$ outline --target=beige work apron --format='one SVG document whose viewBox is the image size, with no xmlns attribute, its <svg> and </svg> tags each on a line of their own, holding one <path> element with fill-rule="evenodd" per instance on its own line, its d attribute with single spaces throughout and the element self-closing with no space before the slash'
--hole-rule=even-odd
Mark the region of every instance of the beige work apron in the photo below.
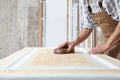
<svg viewBox="0 0 120 80">
<path fill-rule="evenodd" d="M 105 41 L 107 41 L 110 36 L 111 36 L 115 29 L 118 23 L 118 21 L 113 20 L 107 13 L 107 12 L 102 9 L 101 10 L 99 13 L 91 13 L 92 16 L 96 22 L 97 22 L 101 29 L 105 38 Z M 109 47 L 111 48 L 103 53 L 106 54 L 110 56 L 115 58 L 120 59 L 120 41 L 115 43 L 111 46 L 113 47 Z"/>
</svg>

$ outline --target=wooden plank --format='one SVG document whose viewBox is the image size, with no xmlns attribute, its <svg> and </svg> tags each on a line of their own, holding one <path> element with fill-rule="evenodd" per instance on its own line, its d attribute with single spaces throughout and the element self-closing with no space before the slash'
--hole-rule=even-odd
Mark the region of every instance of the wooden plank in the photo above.
<svg viewBox="0 0 120 80">
<path fill-rule="evenodd" d="M 67 38 L 66 38 L 68 42 L 69 38 L 69 0 L 67 0 L 67 10 L 66 19 L 67 17 L 66 21 L 67 23 L 66 28 L 67 32 L 66 30 Z"/>
<path fill-rule="evenodd" d="M 88 56 L 89 55 L 79 53 L 63 54 L 64 55 L 60 54 L 55 54 L 53 53 L 53 49 L 42 49 L 40 50 L 35 53 L 30 57 L 29 58 L 29 59 L 24 62 L 22 66 L 21 64 L 21 67 L 28 66 L 97 66 L 102 64 L 98 64 L 95 60 L 94 62 L 93 59 Z"/>
<path fill-rule="evenodd" d="M 94 28 L 94 40 L 92 41 L 94 41 L 93 45 L 94 43 L 93 47 L 95 47 L 97 43 L 97 36 L 96 32 L 97 32 L 96 28 Z"/>
<path fill-rule="evenodd" d="M 31 53 L 27 53 L 30 51 L 30 49 L 35 49 L 35 48 L 27 48 L 26 48 L 21 51 L 12 55 L 9 57 L 5 58 L 5 60 L 2 60 L 1 64 L 2 63 L 6 63 L 7 66 L 7 60 L 9 64 L 10 63 L 14 61 L 17 62 L 14 64 L 10 67 L 6 69 L 1 69 L 4 67 L 5 64 L 0 66 L 3 66 L 3 67 L 0 67 L 1 71 L 0 69 L 0 75 L 3 74 L 10 74 L 17 75 L 15 74 L 19 75 L 30 74 L 40 74 L 38 75 L 43 74 L 71 74 L 88 75 L 95 75 L 95 74 L 104 76 L 105 75 L 120 75 L 120 66 L 118 66 L 118 69 L 107 68 L 103 68 L 105 67 L 104 65 L 102 70 L 100 67 L 102 67 L 102 63 L 101 65 L 98 61 L 98 63 L 94 63 L 94 60 L 89 59 L 90 57 L 89 55 L 77 53 L 71 54 L 55 54 L 53 53 L 53 49 L 43 48 L 36 48 L 36 49 L 36 50 L 31 56 L 30 55 L 28 59 L 27 59 L 21 56 L 24 55 L 29 54 Z M 47 67 L 51 66 L 50 62 L 53 61 L 52 63 L 55 63 L 52 66 L 60 67 L 61 66 L 68 66 L 68 68 L 66 69 L 44 69 L 40 68 L 40 67 L 45 65 Z M 85 66 L 83 67 L 88 66 L 95 66 L 100 68 L 94 69 L 86 69 L 88 68 L 82 69 L 69 69 L 68 70 L 69 66 L 78 66 L 80 67 Z M 114 61 L 114 63 L 118 64 L 120 62 L 119 60 L 115 60 L 109 57 L 110 56 L 106 57 L 104 56 L 106 55 L 102 55 L 101 58 L 106 59 L 108 61 Z M 14 69 L 14 65 L 19 62 L 21 60 L 17 57 L 22 57 L 21 59 L 25 60 L 22 65 L 17 68 Z M 18 59 L 18 62 L 15 61 L 14 59 Z M 34 69 L 30 67 L 35 67 Z M 48 61 L 43 61 L 43 60 L 47 60 Z M 35 68 L 38 66 L 39 68 Z M 24 52 L 25 50 L 25 54 Z M 27 49 L 27 52 L 26 51 Z"/>
<path fill-rule="evenodd" d="M 42 41 L 43 29 L 43 19 L 42 21 L 43 15 L 43 3 L 42 2 L 38 4 L 38 46 L 41 47 L 42 45 Z"/>
</svg>

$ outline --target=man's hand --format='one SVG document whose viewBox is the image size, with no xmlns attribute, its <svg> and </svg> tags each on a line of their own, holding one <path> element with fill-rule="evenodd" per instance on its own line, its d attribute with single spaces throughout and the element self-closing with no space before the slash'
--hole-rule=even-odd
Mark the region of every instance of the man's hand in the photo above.
<svg viewBox="0 0 120 80">
<path fill-rule="evenodd" d="M 72 51 L 74 47 L 74 42 L 65 42 L 61 44 L 58 46 L 58 49 L 67 48 L 67 51 L 68 53 Z"/>
<path fill-rule="evenodd" d="M 111 46 L 105 43 L 100 45 L 99 45 L 89 51 L 89 54 L 94 54 L 103 52 L 109 49 L 110 47 Z"/>
<path fill-rule="evenodd" d="M 61 43 L 58 47 L 58 49 L 65 48 L 67 48 L 67 51 L 68 53 L 72 51 L 76 45 L 77 45 L 85 40 L 86 40 L 86 39 L 90 34 L 92 31 L 92 29 L 87 28 L 83 28 L 76 39 L 72 42 L 66 42 L 62 44 Z"/>
<path fill-rule="evenodd" d="M 120 41 L 120 20 L 115 30 L 108 40 L 107 41 L 106 43 L 99 45 L 89 51 L 90 54 L 98 53 L 103 52 L 107 50 L 115 43 L 119 41 Z"/>
</svg>

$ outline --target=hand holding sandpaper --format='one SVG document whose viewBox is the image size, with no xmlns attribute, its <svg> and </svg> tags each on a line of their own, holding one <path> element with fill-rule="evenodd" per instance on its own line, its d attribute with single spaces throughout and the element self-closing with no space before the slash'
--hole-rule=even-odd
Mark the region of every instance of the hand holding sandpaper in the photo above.
<svg viewBox="0 0 120 80">
<path fill-rule="evenodd" d="M 70 45 L 71 47 L 71 42 L 66 42 L 64 43 L 59 45 L 58 48 L 54 49 L 54 53 L 57 54 L 63 54 L 74 53 L 74 48 L 72 48 L 69 50 Z"/>
</svg>

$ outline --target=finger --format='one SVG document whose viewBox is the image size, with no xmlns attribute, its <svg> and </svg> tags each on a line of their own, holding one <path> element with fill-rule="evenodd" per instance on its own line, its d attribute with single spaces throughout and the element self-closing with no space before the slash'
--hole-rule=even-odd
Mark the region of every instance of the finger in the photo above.
<svg viewBox="0 0 120 80">
<path fill-rule="evenodd" d="M 90 54 L 95 54 L 96 52 L 96 48 L 94 48 L 90 50 L 89 53 Z"/>
<path fill-rule="evenodd" d="M 69 46 L 69 49 L 68 47 L 67 52 L 71 52 L 74 47 L 73 46 Z"/>
<path fill-rule="evenodd" d="M 67 52 L 70 52 L 71 50 L 70 46 L 67 50 Z"/>
<path fill-rule="evenodd" d="M 63 43 L 59 45 L 58 48 L 60 48 L 63 44 Z"/>
<path fill-rule="evenodd" d="M 89 55 L 94 54 L 93 50 L 90 50 L 89 53 Z"/>
<path fill-rule="evenodd" d="M 67 46 L 68 46 L 68 42 L 66 42 L 58 46 L 59 49 L 64 48 Z"/>
<path fill-rule="evenodd" d="M 91 49 L 89 52 L 89 55 L 93 54 L 92 53 Z"/>
</svg>

